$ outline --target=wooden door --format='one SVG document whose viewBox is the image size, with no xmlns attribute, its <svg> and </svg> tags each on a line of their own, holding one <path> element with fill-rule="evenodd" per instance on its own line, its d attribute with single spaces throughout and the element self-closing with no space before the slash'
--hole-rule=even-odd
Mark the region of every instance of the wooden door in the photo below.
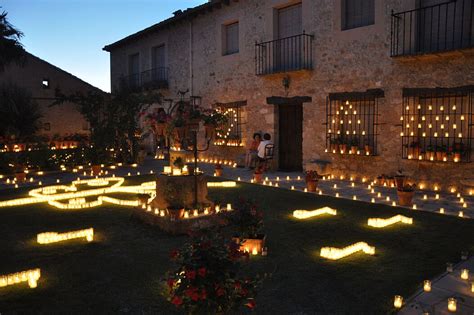
<svg viewBox="0 0 474 315">
<path fill-rule="evenodd" d="M 284 104 L 286 105 L 279 105 L 279 143 L 278 147 L 279 157 L 279 169 L 283 171 L 302 171 L 302 127 L 303 115 L 302 104 L 294 105 Z"/>
</svg>

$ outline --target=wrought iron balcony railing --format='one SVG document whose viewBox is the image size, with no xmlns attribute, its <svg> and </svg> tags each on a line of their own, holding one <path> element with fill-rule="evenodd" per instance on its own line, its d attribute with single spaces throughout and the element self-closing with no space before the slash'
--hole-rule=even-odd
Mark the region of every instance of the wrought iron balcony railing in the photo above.
<svg viewBox="0 0 474 315">
<path fill-rule="evenodd" d="M 303 70 L 313 70 L 313 51 L 312 44 L 313 36 L 304 33 L 302 34 L 280 39 L 255 44 L 255 67 L 256 75 L 264 75 L 276 73 Z"/>
<path fill-rule="evenodd" d="M 474 15 L 473 0 L 453 0 L 443 3 L 398 13 L 392 13 L 391 24 L 391 56 L 394 57 L 437 53 L 474 47 Z"/>
<path fill-rule="evenodd" d="M 127 76 L 123 77 L 121 81 L 122 86 L 125 85 L 125 87 L 132 90 L 147 89 L 168 88 L 168 68 L 164 67 L 160 67 L 145 71 L 141 73 L 134 74 Z"/>
</svg>

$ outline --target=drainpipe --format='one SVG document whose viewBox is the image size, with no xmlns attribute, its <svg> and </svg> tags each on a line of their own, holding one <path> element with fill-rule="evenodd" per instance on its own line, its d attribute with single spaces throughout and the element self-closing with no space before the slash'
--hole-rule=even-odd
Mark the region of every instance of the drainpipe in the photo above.
<svg viewBox="0 0 474 315">
<path fill-rule="evenodd" d="M 191 18 L 190 23 L 190 42 L 189 46 L 190 50 L 190 59 L 189 64 L 190 70 L 189 68 L 190 74 L 190 95 L 193 96 L 194 94 L 194 84 L 193 79 L 194 81 L 193 64 L 193 54 L 194 56 L 193 47 L 193 23 Z"/>
</svg>

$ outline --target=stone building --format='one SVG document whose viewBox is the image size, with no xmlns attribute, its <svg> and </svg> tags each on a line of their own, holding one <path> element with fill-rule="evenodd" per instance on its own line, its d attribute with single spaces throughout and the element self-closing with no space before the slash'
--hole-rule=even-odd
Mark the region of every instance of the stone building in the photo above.
<svg viewBox="0 0 474 315">
<path fill-rule="evenodd" d="M 11 64 L 7 66 L 4 72 L 0 73 L 0 84 L 7 83 L 12 83 L 27 90 L 31 93 L 32 97 L 39 105 L 43 116 L 41 119 L 38 134 L 44 135 L 50 138 L 55 136 L 64 137 L 70 135 L 78 134 L 87 135 L 89 132 L 89 127 L 87 122 L 72 103 L 65 103 L 59 106 L 49 106 L 55 101 L 55 90 L 58 89 L 64 94 L 68 95 L 78 92 L 86 93 L 89 91 L 102 91 L 97 88 L 69 73 L 27 52 L 24 65 L 20 66 L 15 64 Z"/>
<path fill-rule="evenodd" d="M 164 95 L 175 98 L 178 90 L 189 90 L 191 95 L 199 95 L 206 106 L 223 106 L 239 113 L 238 125 L 228 129 L 232 139 L 241 139 L 245 147 L 255 131 L 270 132 L 276 145 L 275 159 L 281 170 L 298 170 L 312 167 L 319 160 L 330 161 L 333 173 L 355 176 L 376 176 L 382 174 L 393 174 L 401 169 L 420 182 L 441 186 L 458 185 L 468 177 L 473 177 L 472 146 L 474 59 L 472 52 L 474 45 L 473 0 L 446 1 L 442 0 L 300 0 L 221 0 L 209 2 L 194 8 L 175 12 L 172 17 L 103 48 L 110 53 L 112 90 L 116 88 L 121 77 L 140 87 L 156 80 Z M 215 146 L 214 153 L 236 156 L 244 152 L 244 147 Z"/>
</svg>

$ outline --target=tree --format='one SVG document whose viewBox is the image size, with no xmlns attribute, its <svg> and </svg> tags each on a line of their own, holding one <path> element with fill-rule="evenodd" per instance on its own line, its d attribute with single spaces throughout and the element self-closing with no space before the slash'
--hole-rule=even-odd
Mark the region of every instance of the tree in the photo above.
<svg viewBox="0 0 474 315">
<path fill-rule="evenodd" d="M 0 86 L 0 136 L 7 138 L 15 137 L 16 138 L 23 139 L 33 135 L 37 130 L 39 120 L 42 116 L 39 105 L 33 100 L 29 91 L 16 85 L 11 83 Z"/>
<path fill-rule="evenodd" d="M 3 11 L 0 15 L 0 72 L 3 72 L 6 66 L 11 63 L 14 62 L 20 65 L 24 63 L 25 57 L 25 51 L 20 41 L 20 40 L 23 35 L 23 33 L 10 24 L 7 18 L 7 13 Z"/>
</svg>

